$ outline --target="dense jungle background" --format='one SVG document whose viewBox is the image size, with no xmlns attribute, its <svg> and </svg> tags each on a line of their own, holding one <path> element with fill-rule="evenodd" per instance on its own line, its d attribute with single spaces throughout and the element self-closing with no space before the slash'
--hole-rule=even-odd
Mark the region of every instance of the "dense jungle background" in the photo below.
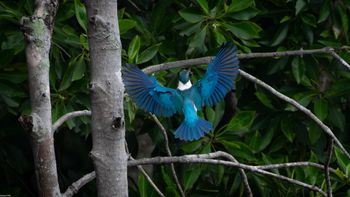
<svg viewBox="0 0 350 197">
<path fill-rule="evenodd" d="M 215 55 L 220 44 L 227 41 L 233 42 L 241 53 L 282 51 L 331 47 L 346 61 L 350 62 L 349 28 L 350 0 L 220 0 L 216 1 L 196 0 L 125 0 L 120 2 L 118 11 L 123 61 L 136 64 L 141 68 L 165 62 Z M 171 150 L 174 155 L 211 152 L 221 150 L 231 154 L 242 163 L 254 165 L 299 161 L 325 162 L 327 138 L 320 128 L 300 111 L 244 78 L 238 77 L 234 94 L 237 102 L 235 115 L 224 125 L 220 124 L 226 102 L 202 110 L 201 115 L 214 124 L 215 130 L 198 141 L 186 142 L 175 139 L 173 133 L 183 118 L 179 115 L 159 119 L 168 131 Z M 0 0 L 0 194 L 9 194 L 13 196 L 37 196 L 37 189 L 29 135 L 18 122 L 19 117 L 30 113 L 26 59 L 24 50 L 25 43 L 19 23 L 21 18 L 32 14 L 34 0 Z M 349 151 L 350 139 L 350 71 L 327 53 L 311 55 L 241 60 L 241 69 L 257 77 L 311 110 L 321 120 L 328 125 Z M 62 0 L 59 7 L 52 39 L 50 78 L 54 121 L 67 112 L 89 109 L 89 52 L 86 33 L 87 29 L 86 13 L 83 0 Z M 89 154 L 91 147 L 89 117 L 79 117 L 69 121 L 55 133 L 55 145 L 60 187 L 64 189 L 81 176 L 94 170 Z M 198 164 L 175 164 L 187 196 L 243 196 L 244 187 L 237 169 L 228 167 Z M 166 155 L 163 136 L 159 128 L 148 113 L 140 110 L 126 97 L 125 102 L 126 128 L 127 141 L 130 153 L 135 157 L 146 157 Z M 268 177 L 246 172 L 255 196 L 318 196 L 317 194 L 295 185 Z M 336 148 L 330 164 L 338 171 L 330 174 L 334 196 L 350 196 L 350 161 Z M 312 167 L 296 167 L 272 171 L 325 189 L 326 185 L 323 171 Z M 153 179 L 167 196 L 180 196 L 167 165 L 155 165 L 152 172 Z M 135 174 L 132 167 L 129 180 L 129 196 L 158 196 L 142 175 Z M 155 73 L 158 80 L 168 87 L 176 87 L 178 69 Z M 94 181 L 82 188 L 77 196 L 94 196 L 96 192 Z M 192 68 L 194 81 L 200 79 L 207 65 Z"/>
</svg>

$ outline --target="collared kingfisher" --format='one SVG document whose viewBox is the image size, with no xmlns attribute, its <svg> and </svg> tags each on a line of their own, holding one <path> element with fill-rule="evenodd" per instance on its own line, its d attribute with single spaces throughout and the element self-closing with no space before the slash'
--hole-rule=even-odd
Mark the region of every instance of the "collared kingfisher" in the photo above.
<svg viewBox="0 0 350 197">
<path fill-rule="evenodd" d="M 169 117 L 176 113 L 184 114 L 184 120 L 175 132 L 175 137 L 184 140 L 192 141 L 198 139 L 214 128 L 211 123 L 197 116 L 197 112 L 204 106 L 212 106 L 221 101 L 227 93 L 233 88 L 239 67 L 239 62 L 236 51 L 236 47 L 230 43 L 225 43 L 220 48 L 216 56 L 209 64 L 206 72 L 202 79 L 198 81 L 193 85 L 190 80 L 190 70 L 182 70 L 179 74 L 179 80 L 177 89 L 167 88 L 158 83 L 155 77 L 147 75 L 137 67 L 133 65 L 127 64 L 123 70 L 123 78 L 126 91 L 135 103 L 141 108 L 158 116 Z"/>
</svg>

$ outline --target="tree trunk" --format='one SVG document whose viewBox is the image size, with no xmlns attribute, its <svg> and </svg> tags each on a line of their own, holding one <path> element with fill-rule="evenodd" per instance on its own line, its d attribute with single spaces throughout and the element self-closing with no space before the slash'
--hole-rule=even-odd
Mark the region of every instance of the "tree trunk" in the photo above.
<svg viewBox="0 0 350 197">
<path fill-rule="evenodd" d="M 27 44 L 26 49 L 26 55 L 27 61 L 29 78 L 28 76 L 32 112 L 28 120 L 28 129 L 31 133 L 31 137 L 34 160 L 39 196 L 43 196 L 47 197 L 52 196 L 60 196 L 54 147 L 54 142 L 52 132 L 50 91 L 49 78 L 49 70 L 50 66 L 49 59 L 49 54 L 51 43 L 51 38 L 54 21 L 58 5 L 58 2 L 54 0 L 44 0 L 40 1 L 36 1 L 36 7 L 33 16 L 29 17 L 23 17 L 21 22 Z"/>
<path fill-rule="evenodd" d="M 93 147 L 91 153 L 93 160 L 96 173 L 97 186 L 98 196 L 128 196 L 127 171 L 127 158 L 125 150 L 125 132 L 123 106 L 123 95 L 124 89 L 121 76 L 121 44 L 119 34 L 117 11 L 117 0 L 87 0 L 88 28 L 88 36 L 90 53 L 91 65 L 90 69 L 91 73 L 91 80 L 90 87 L 91 97 L 92 129 Z"/>
</svg>

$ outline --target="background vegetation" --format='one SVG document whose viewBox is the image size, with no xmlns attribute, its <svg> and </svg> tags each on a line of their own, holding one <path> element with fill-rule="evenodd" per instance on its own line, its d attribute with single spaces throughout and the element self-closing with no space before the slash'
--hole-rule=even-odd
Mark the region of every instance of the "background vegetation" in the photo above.
<svg viewBox="0 0 350 197">
<path fill-rule="evenodd" d="M 241 53 L 334 47 L 345 61 L 350 62 L 349 43 L 349 15 L 350 1 L 344 0 L 268 0 L 260 1 L 248 0 L 216 1 L 196 0 L 180 1 L 176 0 L 154 1 L 129 0 L 120 2 L 118 13 L 123 52 L 123 62 L 135 63 L 142 67 L 164 62 L 213 55 L 222 42 L 233 41 Z M 207 153 L 219 150 L 229 152 L 241 162 L 254 165 L 297 161 L 312 161 L 324 164 L 327 140 L 325 135 L 315 124 L 299 111 L 243 78 L 238 78 L 236 86 L 237 112 L 226 127 L 218 128 L 198 141 L 190 142 L 179 141 L 169 134 L 171 148 L 174 155 L 194 153 Z M 31 15 L 34 2 L 23 0 L 16 1 L 0 0 L 0 178 L 0 194 L 10 194 L 14 196 L 36 196 L 35 176 L 28 134 L 18 124 L 18 117 L 30 113 L 26 64 L 24 54 L 24 41 L 19 22 L 22 16 Z M 329 55 L 304 56 L 242 60 L 241 68 L 266 82 L 281 92 L 295 99 L 313 112 L 332 129 L 345 146 L 350 143 L 350 72 Z M 78 0 L 63 0 L 60 5 L 56 19 L 51 52 L 51 66 L 50 75 L 53 111 L 53 122 L 69 111 L 89 109 L 88 71 L 89 55 L 86 32 L 87 24 L 84 3 Z M 91 149 L 88 117 L 80 117 L 66 123 L 55 135 L 55 144 L 60 186 L 64 189 L 81 176 L 94 169 L 88 156 Z M 188 196 L 241 196 L 244 190 L 238 170 L 221 166 L 197 165 L 176 165 L 183 186 Z M 148 114 L 138 109 L 126 98 L 125 106 L 127 137 L 130 152 L 135 156 L 145 147 L 139 145 L 140 136 L 147 133 L 152 140 L 147 146 L 152 147 L 151 156 L 166 155 L 163 137 L 157 126 Z M 297 186 L 277 180 L 247 172 L 248 177 L 254 194 L 258 196 L 312 196 L 317 195 Z M 349 181 L 342 176 L 350 174 L 350 162 L 336 149 L 331 165 L 338 170 L 331 178 L 334 196 L 350 196 Z M 321 170 L 308 167 L 277 170 L 273 172 L 325 188 L 324 175 Z M 154 166 L 153 179 L 168 196 L 179 196 L 168 166 Z M 157 196 L 142 176 L 129 181 L 130 196 Z M 202 116 L 217 125 L 223 114 L 224 102 L 215 107 L 203 109 Z M 155 73 L 156 77 L 165 85 L 175 88 L 178 69 Z M 179 125 L 182 116 L 160 120 L 171 134 Z M 78 196 L 91 196 L 95 193 L 94 181 L 81 190 Z M 205 65 L 194 68 L 194 81 L 201 78 Z"/>
</svg>

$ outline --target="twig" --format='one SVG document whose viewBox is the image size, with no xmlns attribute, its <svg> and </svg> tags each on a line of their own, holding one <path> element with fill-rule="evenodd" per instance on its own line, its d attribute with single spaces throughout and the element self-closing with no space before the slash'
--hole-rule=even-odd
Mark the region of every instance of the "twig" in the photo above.
<svg viewBox="0 0 350 197">
<path fill-rule="evenodd" d="M 221 165 L 239 168 L 258 173 L 260 174 L 277 178 L 293 184 L 301 186 L 310 190 L 318 192 L 324 196 L 326 196 L 326 193 L 316 186 L 310 185 L 297 180 L 292 179 L 284 176 L 275 174 L 258 168 L 257 167 L 243 164 L 229 161 L 225 161 L 213 159 L 207 159 L 210 158 L 215 158 L 221 151 L 213 153 L 196 155 L 175 156 L 171 157 L 159 157 L 147 158 L 131 161 L 128 162 L 128 166 L 142 165 L 157 164 L 182 163 L 203 163 L 210 164 Z"/>
<path fill-rule="evenodd" d="M 172 156 L 172 154 L 169 147 L 169 141 L 167 135 L 166 129 L 164 127 L 155 115 L 151 114 L 152 117 L 162 132 L 164 136 L 165 142 L 165 146 L 168 156 Z M 185 197 L 185 194 L 183 189 L 176 174 L 175 168 L 173 163 L 171 164 L 170 164 L 173 177 L 180 192 L 182 197 Z"/>
<path fill-rule="evenodd" d="M 333 139 L 345 155 L 350 159 L 350 155 L 337 138 L 333 133 L 331 129 L 326 125 L 309 110 L 300 104 L 296 101 L 279 92 L 272 87 L 260 80 L 244 71 L 240 70 L 240 74 L 247 79 L 263 87 L 271 93 L 275 95 L 277 97 L 283 100 L 292 105 L 301 111 L 314 121 L 321 129 Z"/>
<path fill-rule="evenodd" d="M 75 194 L 77 194 L 80 189 L 81 188 L 86 184 L 95 179 L 96 175 L 95 171 L 94 171 L 85 175 L 78 180 L 71 184 L 67 189 L 62 195 L 62 197 L 70 197 L 74 195 Z"/>
<path fill-rule="evenodd" d="M 137 165 L 138 170 L 142 173 L 150 184 L 161 197 L 165 197 L 165 195 L 164 195 L 153 181 L 151 178 L 143 168 L 141 165 Z M 127 142 L 125 139 L 125 145 L 126 153 L 130 156 L 128 157 L 131 161 L 135 160 L 131 155 L 129 151 Z"/>
<path fill-rule="evenodd" d="M 91 111 L 85 110 L 81 110 L 83 111 L 76 111 L 68 113 L 59 118 L 53 125 L 52 127 L 52 131 L 53 133 L 66 121 L 79 116 L 89 116 L 91 115 Z"/>
<path fill-rule="evenodd" d="M 327 149 L 327 154 L 326 161 L 324 165 L 324 169 L 326 182 L 327 193 L 327 197 L 332 197 L 332 187 L 330 179 L 330 168 L 329 166 L 331 161 L 333 149 L 334 140 L 332 138 L 328 138 Z"/>
</svg>

